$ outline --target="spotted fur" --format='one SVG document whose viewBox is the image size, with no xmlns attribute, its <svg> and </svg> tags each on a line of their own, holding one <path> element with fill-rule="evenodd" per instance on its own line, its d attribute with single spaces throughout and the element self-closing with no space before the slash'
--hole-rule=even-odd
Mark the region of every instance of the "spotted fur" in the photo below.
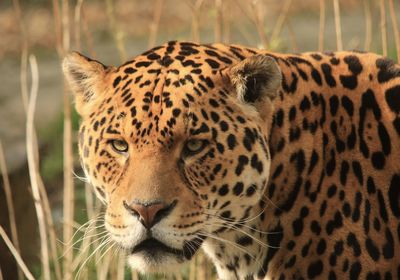
<svg viewBox="0 0 400 280">
<path fill-rule="evenodd" d="M 76 53 L 69 55 L 62 66 L 76 97 L 76 107 L 82 118 L 79 140 L 79 148 L 82 165 L 97 194 L 106 205 L 105 224 L 114 241 L 128 251 L 128 260 L 131 266 L 145 273 L 167 271 L 190 259 L 201 246 L 215 264 L 219 279 L 400 279 L 400 67 L 388 59 L 371 53 L 351 52 L 280 54 L 233 45 L 201 45 L 185 42 L 171 42 L 146 52 L 118 67 L 109 67 Z M 154 204 L 160 205 L 150 226 L 138 209 L 148 209 Z M 115 140 L 126 141 L 127 151 L 115 150 Z M 190 150 L 189 142 L 200 150 Z"/>
</svg>

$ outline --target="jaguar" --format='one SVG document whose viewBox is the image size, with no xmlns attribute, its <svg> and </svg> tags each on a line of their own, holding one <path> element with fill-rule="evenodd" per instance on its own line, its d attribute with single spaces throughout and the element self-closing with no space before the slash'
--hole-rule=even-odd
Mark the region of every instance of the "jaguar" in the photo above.
<svg viewBox="0 0 400 280">
<path fill-rule="evenodd" d="M 79 133 L 79 151 L 82 167 L 96 194 L 105 205 L 104 224 L 112 240 L 127 252 L 127 264 L 143 273 L 167 273 L 178 269 L 202 249 L 214 264 L 219 279 L 400 279 L 400 66 L 389 59 L 373 53 L 353 51 L 283 54 L 237 45 L 211 44 L 172 41 L 147 51 L 118 67 L 108 66 L 75 52 L 66 56 L 63 62 L 63 72 L 74 96 L 76 110 L 82 118 Z"/>
</svg>

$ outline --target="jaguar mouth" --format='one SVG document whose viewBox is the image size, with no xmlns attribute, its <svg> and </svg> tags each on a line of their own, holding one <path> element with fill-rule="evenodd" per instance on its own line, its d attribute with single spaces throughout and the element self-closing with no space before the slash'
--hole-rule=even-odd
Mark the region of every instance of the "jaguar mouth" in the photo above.
<svg viewBox="0 0 400 280">
<path fill-rule="evenodd" d="M 154 238 L 150 238 L 143 241 L 137 245 L 131 250 L 131 254 L 135 254 L 144 252 L 152 255 L 158 253 L 168 253 L 176 255 L 183 255 L 183 251 L 178 249 L 173 248 L 168 246 Z"/>
<path fill-rule="evenodd" d="M 142 253 L 148 256 L 156 256 L 162 254 L 170 254 L 174 255 L 180 259 L 190 260 L 200 247 L 205 238 L 200 236 L 188 241 L 184 241 L 183 249 L 179 249 L 173 248 L 169 246 L 154 238 L 150 238 L 143 241 L 131 249 L 130 254 L 138 254 Z"/>
</svg>

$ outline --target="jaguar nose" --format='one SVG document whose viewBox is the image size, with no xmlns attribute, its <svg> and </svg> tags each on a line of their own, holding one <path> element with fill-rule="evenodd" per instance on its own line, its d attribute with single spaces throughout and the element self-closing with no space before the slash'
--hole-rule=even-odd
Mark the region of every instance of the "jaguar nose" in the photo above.
<svg viewBox="0 0 400 280">
<path fill-rule="evenodd" d="M 169 205 L 165 203 L 157 201 L 153 202 L 143 202 L 135 201 L 129 204 L 125 200 L 123 203 L 124 207 L 128 210 L 129 213 L 138 218 L 140 222 L 144 225 L 146 229 L 150 229 L 168 215 L 173 209 L 178 201 L 175 200 Z"/>
</svg>

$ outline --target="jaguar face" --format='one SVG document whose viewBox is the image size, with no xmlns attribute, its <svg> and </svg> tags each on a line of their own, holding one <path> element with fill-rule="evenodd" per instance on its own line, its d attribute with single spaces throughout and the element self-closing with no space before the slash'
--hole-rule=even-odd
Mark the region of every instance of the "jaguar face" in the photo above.
<svg viewBox="0 0 400 280">
<path fill-rule="evenodd" d="M 105 226 L 113 240 L 127 251 L 129 265 L 142 272 L 165 272 L 174 269 L 184 262 L 191 259 L 206 239 L 216 238 L 229 224 L 249 218 L 251 207 L 260 201 L 269 176 L 270 159 L 267 136 L 273 109 L 270 101 L 275 95 L 281 79 L 279 68 L 272 58 L 258 55 L 242 59 L 230 57 L 204 46 L 194 48 L 191 44 L 180 43 L 173 46 L 169 44 L 149 51 L 118 67 L 109 67 L 76 53 L 67 56 L 63 65 L 65 75 L 75 95 L 76 108 L 82 118 L 79 135 L 79 151 L 83 168 L 99 198 L 106 205 Z M 264 106 L 263 113 L 259 113 L 260 106 Z"/>
</svg>

